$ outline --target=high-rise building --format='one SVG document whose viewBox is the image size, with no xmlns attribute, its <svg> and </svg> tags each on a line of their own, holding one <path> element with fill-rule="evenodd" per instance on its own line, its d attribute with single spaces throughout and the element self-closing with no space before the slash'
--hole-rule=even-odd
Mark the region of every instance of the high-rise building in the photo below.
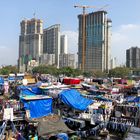
<svg viewBox="0 0 140 140">
<path fill-rule="evenodd" d="M 73 54 L 63 54 L 65 53 L 59 55 L 60 59 L 59 57 L 60 63 L 60 68 L 64 67 L 68 67 L 75 68 L 75 55 Z"/>
<path fill-rule="evenodd" d="M 113 69 L 117 67 L 117 60 L 115 56 L 114 58 L 112 58 L 110 63 L 112 63 L 110 65 L 110 69 Z"/>
<path fill-rule="evenodd" d="M 61 25 L 58 24 L 54 25 L 50 27 L 43 30 L 43 53 L 51 54 L 55 54 L 55 64 L 58 68 L 59 66 L 59 62 L 60 46 L 60 26 Z"/>
<path fill-rule="evenodd" d="M 41 57 L 41 64 L 46 65 L 55 65 L 55 54 L 43 54 Z"/>
<path fill-rule="evenodd" d="M 79 21 L 79 34 L 78 53 L 78 67 L 84 71 L 89 71 L 96 70 L 107 71 L 110 69 L 111 49 L 111 26 L 112 22 L 111 20 L 107 18 L 107 12 L 105 11 L 99 11 L 91 13 L 85 15 L 85 18 L 83 18 L 83 15 L 79 15 L 78 17 Z M 83 36 L 83 31 L 85 31 L 84 34 L 84 39 Z M 84 45 L 83 43 L 83 38 L 85 41 Z M 84 20 L 86 22 L 83 24 Z M 85 48 L 84 46 L 85 43 Z"/>
<path fill-rule="evenodd" d="M 33 18 L 34 19 L 28 20 L 22 20 L 20 24 L 21 30 L 21 32 L 19 38 L 19 60 L 18 58 L 19 66 L 19 70 L 20 72 L 24 72 L 27 71 L 28 62 L 32 60 L 36 60 L 38 63 L 41 55 L 42 55 L 43 49 L 43 22 L 42 20 Z"/>
<path fill-rule="evenodd" d="M 61 35 L 61 40 L 60 45 L 61 43 L 60 48 L 60 54 L 67 54 L 68 52 L 68 48 L 67 35 Z"/>
<path fill-rule="evenodd" d="M 131 47 L 131 48 L 126 50 L 126 66 L 129 67 L 136 68 L 140 68 L 140 48 L 136 47 Z"/>
</svg>

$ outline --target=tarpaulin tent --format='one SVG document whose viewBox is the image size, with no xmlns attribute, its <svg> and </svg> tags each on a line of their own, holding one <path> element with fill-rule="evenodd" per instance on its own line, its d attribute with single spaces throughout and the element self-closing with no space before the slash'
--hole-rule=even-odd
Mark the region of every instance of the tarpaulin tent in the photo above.
<svg viewBox="0 0 140 140">
<path fill-rule="evenodd" d="M 15 76 L 9 76 L 8 79 L 9 82 L 15 82 Z"/>
<path fill-rule="evenodd" d="M 36 86 L 20 86 L 19 85 L 18 90 L 20 90 L 22 94 L 27 95 L 40 95 L 42 93 L 41 89 L 40 89 Z"/>
<path fill-rule="evenodd" d="M 125 98 L 125 101 L 129 102 L 130 100 L 130 102 L 134 100 L 136 97 L 134 96 L 129 96 Z"/>
<path fill-rule="evenodd" d="M 4 84 L 4 80 L 3 77 L 0 77 L 0 84 L 3 85 Z"/>
<path fill-rule="evenodd" d="M 139 96 L 135 98 L 132 100 L 127 101 L 129 102 L 140 102 L 140 97 Z"/>
<path fill-rule="evenodd" d="M 80 79 L 76 78 L 64 78 L 63 81 L 63 83 L 67 85 L 71 85 L 80 84 Z"/>
<path fill-rule="evenodd" d="M 38 129 L 37 127 L 39 137 L 40 136 L 44 136 L 52 134 L 55 135 L 59 133 L 63 133 L 61 132 L 65 133 L 70 134 L 68 133 L 72 133 L 75 131 L 70 130 L 66 125 L 64 122 L 59 116 L 55 115 L 52 115 L 45 117 L 43 121 L 42 119 L 38 120 L 39 124 L 38 122 Z"/>
<path fill-rule="evenodd" d="M 79 94 L 81 93 L 76 90 L 72 89 L 67 89 L 69 90 L 63 90 L 59 95 L 60 98 L 62 102 L 75 109 L 83 111 L 86 110 L 89 105 L 93 103 L 93 100 L 88 99 L 83 97 L 81 94 Z"/>
<path fill-rule="evenodd" d="M 38 118 L 42 117 L 47 116 L 52 113 L 52 98 L 48 96 L 39 95 L 33 96 L 34 95 L 30 96 L 24 96 L 20 97 L 22 103 L 23 101 L 25 110 L 29 110 L 30 112 L 30 118 Z"/>
</svg>

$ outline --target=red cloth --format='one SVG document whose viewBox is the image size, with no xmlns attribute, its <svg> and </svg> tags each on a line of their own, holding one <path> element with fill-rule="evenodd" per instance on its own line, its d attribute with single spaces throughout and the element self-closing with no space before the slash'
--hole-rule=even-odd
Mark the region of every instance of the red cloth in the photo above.
<svg viewBox="0 0 140 140">
<path fill-rule="evenodd" d="M 70 78 L 64 78 L 63 81 L 64 84 L 68 85 L 72 85 L 79 84 L 80 83 L 80 79 Z"/>
</svg>

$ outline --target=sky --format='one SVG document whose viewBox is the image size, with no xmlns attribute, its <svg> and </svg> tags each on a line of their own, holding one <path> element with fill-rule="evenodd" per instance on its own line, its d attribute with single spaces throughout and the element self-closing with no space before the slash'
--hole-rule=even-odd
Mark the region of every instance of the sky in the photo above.
<svg viewBox="0 0 140 140">
<path fill-rule="evenodd" d="M 0 65 L 13 65 L 17 64 L 18 54 L 19 41 L 20 29 L 20 23 L 24 18 L 29 19 L 33 18 L 35 12 L 35 17 L 43 20 L 43 24 L 44 28 L 48 27 L 55 24 L 61 24 L 61 30 L 62 34 L 67 34 L 68 38 L 68 51 L 71 53 L 77 53 L 78 47 L 78 20 L 77 15 L 82 13 L 82 8 L 74 8 L 74 5 L 88 5 L 98 7 L 94 9 L 90 8 L 86 10 L 87 13 L 95 11 L 108 4 L 109 5 L 103 9 L 108 12 L 108 16 L 112 21 L 112 32 L 111 51 L 112 57 L 116 57 L 118 64 L 125 64 L 126 58 L 125 54 L 126 50 L 133 46 L 137 46 L 140 47 L 140 0 L 0 0 L 0 18 L 1 16 L 0 25 Z"/>
</svg>

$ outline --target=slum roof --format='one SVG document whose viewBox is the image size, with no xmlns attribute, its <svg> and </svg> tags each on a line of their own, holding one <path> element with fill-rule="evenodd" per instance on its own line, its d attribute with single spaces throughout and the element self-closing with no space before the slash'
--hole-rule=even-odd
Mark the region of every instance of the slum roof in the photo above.
<svg viewBox="0 0 140 140">
<path fill-rule="evenodd" d="M 39 121 L 38 126 L 38 135 L 40 136 L 54 134 L 54 135 L 60 133 L 72 133 L 73 131 L 67 127 L 63 120 L 57 115 L 49 115 L 51 116 L 47 116 L 41 119 L 36 120 Z"/>
</svg>

